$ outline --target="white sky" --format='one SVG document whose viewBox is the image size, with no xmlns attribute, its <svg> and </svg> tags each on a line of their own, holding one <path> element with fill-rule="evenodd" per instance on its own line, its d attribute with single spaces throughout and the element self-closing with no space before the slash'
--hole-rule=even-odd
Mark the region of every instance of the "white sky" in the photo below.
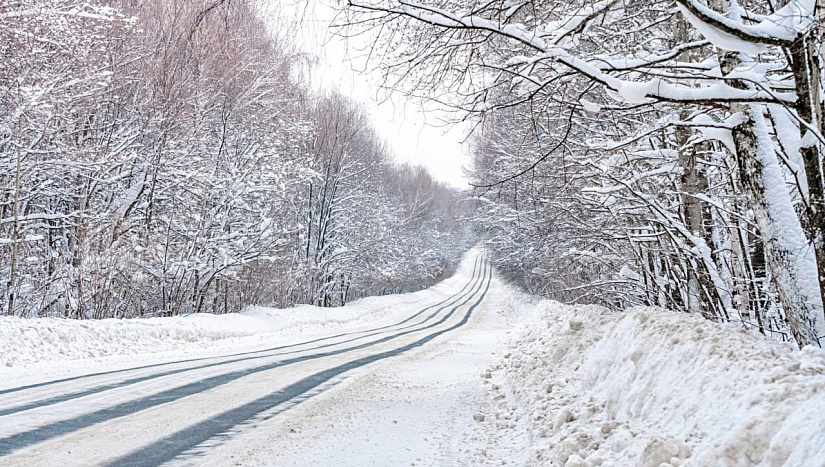
<svg viewBox="0 0 825 467">
<path fill-rule="evenodd" d="M 381 77 L 378 71 L 370 70 L 359 72 L 365 68 L 364 60 L 359 60 L 359 44 L 355 43 L 357 39 L 346 40 L 331 33 L 328 28 L 334 17 L 335 11 L 328 4 L 331 0 L 291 0 L 279 3 L 279 8 L 295 9 L 297 16 L 303 16 L 302 28 L 297 32 L 297 41 L 307 53 L 317 57 L 318 63 L 313 72 L 312 80 L 314 85 L 322 88 L 337 89 L 344 95 L 363 104 L 371 115 L 375 127 L 381 136 L 390 146 L 397 160 L 425 166 L 435 178 L 457 188 L 468 188 L 468 183 L 463 171 L 463 165 L 469 165 L 466 146 L 461 143 L 466 135 L 466 129 L 458 124 L 445 126 L 442 122 L 448 115 L 432 106 L 425 113 L 420 103 L 408 100 L 398 92 L 381 102 L 377 100 L 387 96 L 379 87 Z"/>
</svg>

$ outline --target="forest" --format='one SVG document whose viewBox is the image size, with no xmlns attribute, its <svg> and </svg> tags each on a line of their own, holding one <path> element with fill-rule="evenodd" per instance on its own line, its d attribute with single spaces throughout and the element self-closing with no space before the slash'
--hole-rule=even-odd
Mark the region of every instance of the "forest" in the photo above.
<svg viewBox="0 0 825 467">
<path fill-rule="evenodd" d="M 252 0 L 170 2 L 165 0 L 86 2 L 62 0 L 25 0 L 0 3 L 0 303 L 4 314 L 27 317 L 56 316 L 82 319 L 235 312 L 249 304 L 336 306 L 362 296 L 421 289 L 450 274 L 467 245 L 466 229 L 457 223 L 458 195 L 431 177 L 424 169 L 396 165 L 362 106 L 337 93 L 312 90 L 305 83 L 312 66 L 291 40 L 288 29 L 277 30 Z"/>
<path fill-rule="evenodd" d="M 502 273 L 531 292 L 569 303 L 593 303 L 619 309 L 642 304 L 702 315 L 714 321 L 733 322 L 776 339 L 820 346 L 825 334 L 825 198 L 823 194 L 823 49 L 825 5 L 821 0 L 635 0 L 569 1 L 497 0 L 351 0 L 342 26 L 380 32 L 381 66 L 389 82 L 413 94 L 448 102 L 474 121 L 472 182 L 477 202 L 474 225 L 489 246 Z"/>
<path fill-rule="evenodd" d="M 304 84 L 313 66 L 297 48 L 286 24 L 281 30 L 264 20 L 265 1 L 237 0 L 72 2 L 65 0 L 21 0 L 0 5 L 0 260 L 3 311 L 16 316 L 123 317 L 232 312 L 251 304 L 336 306 L 362 296 L 420 289 L 447 276 L 470 244 L 483 243 L 503 276 L 529 292 L 568 303 L 593 303 L 617 310 L 636 305 L 654 305 L 744 327 L 778 340 L 817 346 L 825 336 L 825 213 L 823 89 L 825 3 L 821 0 L 550 0 L 352 0 L 336 2 L 335 34 L 366 38 L 372 65 L 383 73 L 384 87 L 451 108 L 459 121 L 471 122 L 469 179 L 473 189 L 459 194 L 436 181 L 422 168 L 398 165 L 362 106 L 337 92 L 319 92 Z"/>
</svg>

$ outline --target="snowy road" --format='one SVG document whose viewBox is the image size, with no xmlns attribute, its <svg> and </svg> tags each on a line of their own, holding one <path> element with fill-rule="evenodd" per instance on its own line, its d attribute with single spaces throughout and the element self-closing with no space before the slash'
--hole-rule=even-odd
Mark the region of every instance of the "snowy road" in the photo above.
<svg viewBox="0 0 825 467">
<path fill-rule="evenodd" d="M 493 276 L 487 261 L 477 256 L 463 279 L 453 281 L 452 289 L 425 294 L 426 300 L 407 304 L 403 318 L 394 323 L 254 351 L 141 365 L 24 384 L 0 390 L 0 465 L 159 465 L 167 462 L 222 465 L 237 459 L 238 464 L 299 464 L 299 457 L 274 462 L 272 442 L 285 440 L 280 431 L 292 412 L 318 412 L 317 405 L 330 404 L 330 398 L 316 397 L 354 373 L 361 381 L 380 370 L 397 377 L 416 373 L 455 382 L 457 374 L 476 378 L 486 361 L 477 361 L 474 366 L 454 359 L 441 366 L 422 365 L 419 360 L 433 351 L 459 355 L 443 346 L 463 345 L 457 337 L 470 322 L 478 322 Z M 393 401 L 392 394 L 379 394 L 373 387 L 342 396 L 352 384 L 345 384 L 333 397 L 342 398 L 325 411 L 346 410 L 350 420 L 366 413 L 361 407 L 375 402 L 357 398 L 366 391 Z M 394 465 L 392 449 L 365 448 L 348 459 L 337 457 L 337 464 L 359 465 L 365 454 L 380 455 L 385 465 Z M 305 446 L 306 439 L 295 455 L 335 456 L 341 451 Z M 326 443 L 342 434 L 328 418 L 322 424 L 328 433 L 317 433 Z M 433 420 L 419 417 L 420 428 L 430 427 Z M 358 433 L 375 423 L 362 419 Z M 309 426 L 318 418 L 306 415 Z M 469 357 L 478 359 L 478 352 L 469 352 Z M 426 407 L 439 401 L 421 401 Z M 283 447 L 276 452 L 281 455 L 290 450 Z M 410 391 L 398 397 L 409 399 Z M 465 368 L 450 368 L 457 363 Z"/>
<path fill-rule="evenodd" d="M 811 347 L 800 350 L 750 334 L 733 323 L 717 324 L 696 316 L 643 307 L 619 313 L 595 306 L 568 306 L 519 293 L 499 281 L 477 249 L 467 256 L 454 276 L 429 289 L 410 294 L 367 298 L 335 310 L 301 307 L 287 309 L 253 308 L 237 314 L 122 321 L 25 320 L 0 316 L 0 466 L 173 465 L 212 466 L 521 466 L 615 467 L 624 466 L 825 466 L 825 351 Z"/>
</svg>

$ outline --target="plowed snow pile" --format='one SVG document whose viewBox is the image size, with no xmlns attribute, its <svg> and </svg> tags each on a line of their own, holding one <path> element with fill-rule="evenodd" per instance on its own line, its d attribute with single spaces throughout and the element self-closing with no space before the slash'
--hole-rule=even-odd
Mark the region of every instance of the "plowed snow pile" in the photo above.
<svg viewBox="0 0 825 467">
<path fill-rule="evenodd" d="M 88 320 L 84 321 L 54 318 L 24 319 L 0 315 L 0 368 L 14 367 L 71 360 L 125 356 L 174 351 L 173 358 L 178 358 L 185 354 L 239 348 L 248 351 L 316 337 L 386 325 L 399 321 L 420 307 L 421 303 L 431 304 L 445 298 L 463 285 L 472 276 L 477 249 L 469 252 L 453 276 L 430 288 L 413 293 L 364 298 L 334 309 L 304 305 L 283 309 L 263 307 L 249 307 L 240 313 L 225 315 L 198 314 L 176 317 L 122 320 L 118 319 Z"/>
<path fill-rule="evenodd" d="M 499 406 L 481 422 L 483 431 L 521 430 L 528 465 L 578 466 L 819 466 L 825 465 L 825 351 L 808 347 L 801 351 L 748 334 L 732 325 L 718 325 L 697 317 L 650 308 L 639 308 L 616 314 L 597 307 L 571 307 L 544 301 L 536 306 L 536 317 L 522 332 L 509 356 L 492 371 L 492 390 Z"/>
<path fill-rule="evenodd" d="M 218 350 L 224 347 L 244 347 L 269 346 L 293 339 L 307 339 L 317 336 L 384 324 L 399 319 L 408 308 L 427 296 L 426 291 L 413 294 L 367 298 L 334 310 L 305 305 L 284 309 L 251 307 L 241 313 L 224 315 L 200 314 L 178 317 L 123 320 L 117 319 L 89 320 L 84 321 L 54 318 L 24 319 L 0 316 L 0 366 L 8 367 L 52 361 L 151 353 L 176 350 L 181 351 Z"/>
</svg>

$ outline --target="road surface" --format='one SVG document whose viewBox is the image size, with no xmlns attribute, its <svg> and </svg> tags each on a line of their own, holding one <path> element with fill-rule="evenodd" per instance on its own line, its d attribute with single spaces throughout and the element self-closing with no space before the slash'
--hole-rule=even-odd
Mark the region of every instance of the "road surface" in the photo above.
<svg viewBox="0 0 825 467">
<path fill-rule="evenodd" d="M 166 464 L 215 465 L 370 465 L 449 465 L 461 457 L 459 434 L 472 427 L 473 391 L 480 387 L 479 376 L 506 326 L 488 316 L 493 270 L 482 256 L 474 259 L 471 273 L 448 293 L 430 294 L 427 302 L 408 304 L 405 317 L 391 324 L 252 351 L 139 365 L 27 384 L 0 390 L 0 465 L 122 465 L 145 466 Z"/>
</svg>

